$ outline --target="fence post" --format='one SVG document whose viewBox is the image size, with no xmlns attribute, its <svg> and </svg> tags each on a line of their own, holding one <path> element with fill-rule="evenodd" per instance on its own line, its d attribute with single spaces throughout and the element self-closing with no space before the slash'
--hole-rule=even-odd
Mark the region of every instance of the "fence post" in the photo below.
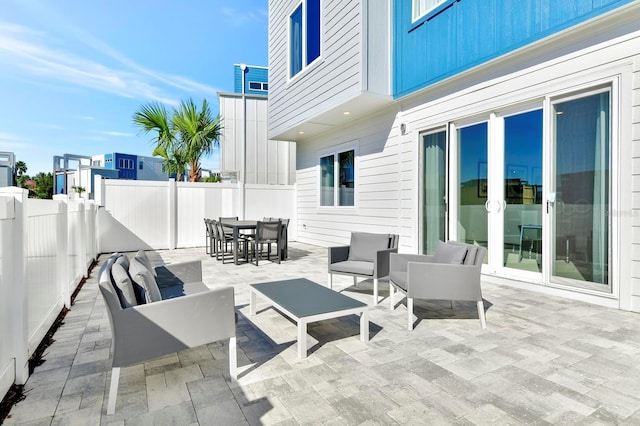
<svg viewBox="0 0 640 426">
<path fill-rule="evenodd" d="M 27 250 L 26 244 L 27 240 L 27 214 L 26 207 L 28 190 L 15 187 L 3 188 L 2 193 L 14 197 L 16 201 L 14 205 L 15 218 L 13 232 L 13 261 L 12 294 L 11 299 L 13 300 L 12 307 L 13 345 L 15 352 L 15 382 L 19 385 L 25 384 L 29 376 L 28 360 L 28 308 L 26 296 L 26 289 L 25 274 Z"/>
<path fill-rule="evenodd" d="M 94 190 L 94 200 L 97 206 L 104 206 L 104 180 L 101 175 L 94 175 L 94 182 L 93 186 Z"/>
<path fill-rule="evenodd" d="M 169 249 L 175 249 L 177 245 L 176 241 L 177 239 L 177 185 L 176 180 L 172 178 L 168 182 L 168 226 L 169 230 L 168 235 L 168 245 Z"/>
<path fill-rule="evenodd" d="M 65 307 L 71 308 L 71 300 L 70 283 L 72 271 L 69 259 L 69 223 L 68 225 L 69 208 L 68 204 L 69 198 L 67 194 L 57 194 L 52 196 L 55 201 L 59 201 L 59 210 L 60 214 L 57 223 L 57 241 L 56 239 L 57 249 L 56 260 L 58 273 L 57 278 L 60 282 L 62 290 L 62 296 Z"/>
</svg>

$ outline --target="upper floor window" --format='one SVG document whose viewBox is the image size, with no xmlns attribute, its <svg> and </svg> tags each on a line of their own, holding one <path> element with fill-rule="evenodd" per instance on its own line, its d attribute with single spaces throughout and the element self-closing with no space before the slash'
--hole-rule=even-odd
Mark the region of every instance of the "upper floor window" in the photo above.
<svg viewBox="0 0 640 426">
<path fill-rule="evenodd" d="M 414 21 L 423 16 L 430 11 L 440 4 L 446 0 L 413 0 L 413 19 Z"/>
<path fill-rule="evenodd" d="M 249 82 L 249 89 L 253 90 L 266 91 L 268 90 L 268 83 L 256 82 Z"/>
<path fill-rule="evenodd" d="M 353 207 L 355 196 L 355 149 L 350 149 L 345 151 L 337 152 L 326 155 L 320 158 L 320 206 L 330 206 Z"/>
<path fill-rule="evenodd" d="M 321 0 L 302 0 L 289 17 L 289 46 L 290 78 L 297 74 L 320 57 L 321 43 L 320 25 L 321 19 L 320 4 Z"/>
</svg>

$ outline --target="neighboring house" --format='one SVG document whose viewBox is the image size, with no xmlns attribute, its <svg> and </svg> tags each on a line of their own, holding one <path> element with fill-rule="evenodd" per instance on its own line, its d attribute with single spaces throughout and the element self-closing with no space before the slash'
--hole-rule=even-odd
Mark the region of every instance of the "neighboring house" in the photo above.
<svg viewBox="0 0 640 426">
<path fill-rule="evenodd" d="M 268 72 L 267 68 L 240 64 L 234 66 L 234 93 L 218 93 L 222 125 L 220 144 L 220 176 L 224 182 L 243 182 L 249 184 L 268 184 L 291 185 L 295 182 L 295 169 L 296 147 L 295 143 L 279 140 L 272 140 L 267 137 L 267 114 Z"/>
<path fill-rule="evenodd" d="M 16 163 L 15 154 L 12 152 L 0 152 L 0 187 L 14 186 L 16 183 L 15 179 L 16 175 L 16 171 L 15 167 Z"/>
<path fill-rule="evenodd" d="M 399 233 L 401 252 L 430 253 L 438 239 L 461 240 L 489 248 L 483 269 L 485 279 L 627 310 L 640 311 L 640 204 L 636 201 L 640 186 L 640 22 L 640 2 L 627 0 L 582 1 L 510 0 L 341 0 L 275 0 L 270 2 L 269 51 L 269 138 L 297 141 L 298 241 L 329 246 L 346 242 L 351 230 Z"/>
<path fill-rule="evenodd" d="M 93 197 L 93 182 L 96 175 L 111 179 L 149 180 L 161 181 L 169 178 L 168 174 L 164 172 L 162 166 L 163 162 L 161 158 L 119 153 L 109 153 L 90 156 L 67 154 L 60 156 L 54 156 L 55 194 L 69 193 L 73 191 L 72 187 L 82 187 L 86 190 L 81 196 L 89 199 Z"/>
</svg>

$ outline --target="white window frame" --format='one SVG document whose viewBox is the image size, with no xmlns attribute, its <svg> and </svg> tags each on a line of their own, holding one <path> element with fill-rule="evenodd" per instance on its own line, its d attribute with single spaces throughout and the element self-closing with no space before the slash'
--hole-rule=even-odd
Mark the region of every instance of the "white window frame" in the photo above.
<svg viewBox="0 0 640 426">
<path fill-rule="evenodd" d="M 319 31 L 320 51 L 318 57 L 314 59 L 311 63 L 307 64 L 307 30 L 306 26 L 307 18 L 307 9 L 306 4 L 307 0 L 301 0 L 295 4 L 290 13 L 287 14 L 287 75 L 288 81 L 296 80 L 300 76 L 306 73 L 306 71 L 314 66 L 322 60 L 323 52 L 323 13 L 324 0 L 319 0 L 320 18 Z M 291 15 L 297 10 L 299 6 L 302 6 L 302 67 L 295 75 L 291 75 L 291 64 L 292 60 L 291 49 Z"/>
<path fill-rule="evenodd" d="M 421 0 L 412 0 L 412 18 L 414 22 L 426 15 L 442 4 L 448 0 L 434 0 L 437 2 L 423 11 L 420 10 L 420 6 Z"/>
<path fill-rule="evenodd" d="M 321 209 L 338 209 L 342 210 L 347 209 L 354 209 L 357 205 L 358 171 L 357 159 L 358 155 L 357 142 L 351 142 L 337 146 L 332 149 L 319 152 L 317 158 L 318 170 L 317 174 L 318 178 L 317 189 L 317 206 Z M 339 205 L 339 154 L 349 151 L 354 151 L 354 157 L 353 171 L 354 175 L 354 184 L 353 205 L 349 205 L 343 206 Z M 322 170 L 321 159 L 330 156 L 334 156 L 334 168 L 333 205 L 326 206 L 321 205 L 322 197 Z"/>
</svg>

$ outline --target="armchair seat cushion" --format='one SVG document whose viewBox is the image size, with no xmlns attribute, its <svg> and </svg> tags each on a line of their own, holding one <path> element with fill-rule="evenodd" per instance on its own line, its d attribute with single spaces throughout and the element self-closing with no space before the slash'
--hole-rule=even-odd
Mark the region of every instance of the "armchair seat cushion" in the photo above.
<svg viewBox="0 0 640 426">
<path fill-rule="evenodd" d="M 389 277 L 390 281 L 391 281 L 397 286 L 406 292 L 407 288 L 407 272 L 401 271 L 391 271 Z"/>
<path fill-rule="evenodd" d="M 365 261 L 360 261 L 349 260 L 345 261 L 334 263 L 330 265 L 330 271 L 332 272 L 354 274 L 368 276 L 373 276 L 374 268 L 373 262 Z"/>
</svg>

